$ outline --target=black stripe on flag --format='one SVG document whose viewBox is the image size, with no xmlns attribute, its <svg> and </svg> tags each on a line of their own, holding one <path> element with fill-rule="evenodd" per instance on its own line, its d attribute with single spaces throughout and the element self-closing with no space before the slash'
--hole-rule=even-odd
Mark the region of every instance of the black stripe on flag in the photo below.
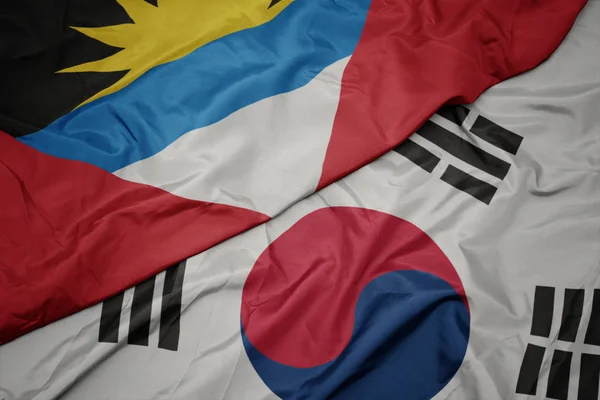
<svg viewBox="0 0 600 400">
<path fill-rule="evenodd" d="M 426 171 L 431 173 L 440 161 L 440 158 L 435 155 L 416 143 L 410 140 L 406 140 L 394 149 L 394 151 L 402 155 Z"/>
<path fill-rule="evenodd" d="M 521 366 L 518 378 L 516 392 L 520 394 L 535 395 L 537 390 L 538 379 L 545 351 L 545 348 L 528 343 Z"/>
<path fill-rule="evenodd" d="M 426 139 L 435 144 L 454 156 L 476 168 L 502 180 L 505 178 L 510 168 L 510 164 L 488 153 L 444 128 L 428 120 L 417 132 Z"/>
<path fill-rule="evenodd" d="M 523 138 L 520 136 L 498 125 L 482 116 L 478 116 L 470 130 L 475 135 L 498 148 L 514 155 L 516 154 L 522 142 Z"/>
<path fill-rule="evenodd" d="M 150 327 L 153 294 L 155 283 L 155 276 L 145 281 L 135 287 L 131 309 L 128 339 L 128 344 L 148 346 Z"/>
<path fill-rule="evenodd" d="M 584 354 L 581 355 L 581 364 L 579 380 L 578 395 L 577 400 L 598 400 L 600 379 L 600 355 L 590 354 Z"/>
<path fill-rule="evenodd" d="M 531 335 L 548 338 L 551 330 L 554 309 L 555 287 L 536 286 L 535 290 L 533 312 L 531 330 Z"/>
<path fill-rule="evenodd" d="M 162 299 L 159 338 L 158 348 L 177 351 L 178 347 L 180 332 L 180 324 L 182 297 L 186 261 L 183 261 L 166 270 Z"/>
<path fill-rule="evenodd" d="M 121 313 L 124 297 L 124 292 L 122 292 L 104 301 L 103 304 L 101 314 L 99 332 L 99 342 L 112 343 L 118 343 L 118 339 L 120 320 Z"/>
<path fill-rule="evenodd" d="M 437 111 L 437 114 L 441 116 L 447 120 L 454 123 L 460 127 L 468 115 L 470 110 L 462 105 L 445 105 Z"/>
<path fill-rule="evenodd" d="M 585 344 L 600 346 L 600 289 L 594 289 L 593 299 L 590 319 L 588 325 L 586 335 L 584 341 Z"/>
<path fill-rule="evenodd" d="M 440 179 L 458 189 L 470 195 L 484 203 L 489 205 L 493 197 L 497 190 L 497 188 L 464 172 L 453 166 L 450 164 L 442 175 Z"/>
<path fill-rule="evenodd" d="M 547 388 L 546 397 L 558 400 L 568 400 L 568 394 L 569 380 L 571 367 L 572 353 L 560 350 L 555 350 L 553 356 L 550 369 Z"/>
<path fill-rule="evenodd" d="M 583 311 L 584 297 L 585 289 L 565 289 L 564 301 L 561 324 L 558 339 L 562 341 L 575 342 Z"/>
</svg>

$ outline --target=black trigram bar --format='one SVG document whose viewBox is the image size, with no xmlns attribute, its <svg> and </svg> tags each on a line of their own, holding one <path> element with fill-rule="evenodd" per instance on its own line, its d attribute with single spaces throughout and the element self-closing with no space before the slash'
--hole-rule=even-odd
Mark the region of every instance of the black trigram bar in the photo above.
<svg viewBox="0 0 600 400">
<path fill-rule="evenodd" d="M 475 135 L 498 148 L 514 155 L 516 154 L 522 142 L 523 138 L 520 136 L 504 128 L 481 116 L 478 116 L 470 130 Z"/>
<path fill-rule="evenodd" d="M 564 301 L 560 331 L 559 332 L 558 339 L 562 341 L 575 342 L 582 315 L 583 311 L 584 297 L 585 289 L 565 289 Z"/>
<path fill-rule="evenodd" d="M 180 332 L 180 323 L 182 295 L 186 261 L 183 261 L 166 270 L 165 281 L 163 289 L 158 347 L 169 350 L 177 351 L 178 347 Z"/>
<path fill-rule="evenodd" d="M 545 348 L 531 344 L 528 344 L 521 366 L 517 383 L 516 392 L 520 394 L 535 395 L 537 390 L 538 379 L 545 351 Z"/>
<path fill-rule="evenodd" d="M 560 350 L 555 350 L 553 356 L 549 373 L 546 397 L 558 400 L 568 400 L 569 379 L 570 375 L 572 357 L 573 353 Z"/>
<path fill-rule="evenodd" d="M 469 109 L 461 105 L 446 105 L 437 111 L 437 114 L 441 116 L 449 121 L 454 123 L 460 127 L 464 121 L 469 113 Z"/>
<path fill-rule="evenodd" d="M 159 348 L 176 351 L 178 347 L 180 332 L 180 320 L 183 284 L 186 260 L 166 270 L 162 296 L 159 337 Z M 148 346 L 150 332 L 153 297 L 156 277 L 153 277 L 135 287 L 132 302 L 129 327 L 127 337 L 127 343 L 137 345 Z M 125 291 L 103 302 L 99 331 L 99 342 L 118 343 L 120 318 Z"/>
<path fill-rule="evenodd" d="M 435 155 L 411 140 L 406 140 L 394 149 L 394 151 L 402 155 L 426 171 L 431 173 L 440 161 L 440 158 Z"/>
<path fill-rule="evenodd" d="M 500 179 L 503 180 L 507 174 L 510 168 L 510 164 L 490 154 L 442 127 L 428 120 L 417 132 L 426 139 L 435 144 L 449 153 L 476 168 Z"/>
<path fill-rule="evenodd" d="M 104 301 L 103 304 L 101 314 L 99 332 L 99 342 L 112 343 L 118 343 L 118 339 L 120 320 L 121 313 L 124 297 L 124 292 L 122 292 Z"/>
<path fill-rule="evenodd" d="M 590 320 L 587 329 L 584 341 L 585 344 L 600 346 L 600 289 L 595 289 L 593 295 L 593 299 Z"/>
<path fill-rule="evenodd" d="M 549 338 L 552 323 L 554 307 L 555 289 L 554 287 L 536 286 L 535 291 L 531 331 L 531 335 Z"/>
<path fill-rule="evenodd" d="M 148 346 L 149 336 L 150 330 L 151 314 L 153 294 L 155 283 L 155 277 L 152 277 L 135 287 L 131 309 L 128 339 L 128 344 Z"/>
<path fill-rule="evenodd" d="M 440 179 L 447 183 L 464 192 L 469 194 L 484 203 L 489 205 L 498 188 L 474 177 L 458 169 L 451 165 L 450 164 L 442 175 Z"/>
<path fill-rule="evenodd" d="M 590 354 L 584 354 L 581 355 L 581 365 L 579 379 L 578 395 L 577 400 L 598 400 L 600 379 L 600 355 Z"/>
</svg>

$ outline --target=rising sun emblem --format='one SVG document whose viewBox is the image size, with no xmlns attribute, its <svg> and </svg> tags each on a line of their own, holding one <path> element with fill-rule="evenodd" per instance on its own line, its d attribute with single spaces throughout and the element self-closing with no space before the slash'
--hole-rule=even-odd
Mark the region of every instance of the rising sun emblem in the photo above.
<svg viewBox="0 0 600 400">
<path fill-rule="evenodd" d="M 128 71 L 119 81 L 84 101 L 81 105 L 121 89 L 155 66 L 173 61 L 212 41 L 216 40 L 232 33 L 258 26 L 271 20 L 294 0 L 157 0 L 159 5 L 155 6 L 143 0 L 116 0 L 126 11 L 134 23 L 94 28 L 72 27 L 85 35 L 111 46 L 123 49 L 115 54 L 103 59 L 63 69 L 59 73 L 84 72 L 105 72 Z"/>
</svg>

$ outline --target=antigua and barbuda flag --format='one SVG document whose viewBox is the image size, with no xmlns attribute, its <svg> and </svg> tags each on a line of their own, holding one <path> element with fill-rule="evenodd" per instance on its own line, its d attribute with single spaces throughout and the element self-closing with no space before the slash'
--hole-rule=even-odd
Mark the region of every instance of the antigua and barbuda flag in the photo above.
<svg viewBox="0 0 600 400">
<path fill-rule="evenodd" d="M 271 219 L 294 203 L 373 160 L 401 143 L 445 103 L 472 102 L 485 88 L 537 66 L 556 49 L 570 29 L 586 0 L 459 0 L 455 1 L 369 0 L 103 0 L 67 1 L 3 0 L 0 10 L 0 91 L 0 188 L 0 343 L 6 343 L 23 334 L 109 298 L 226 239 Z"/>
<path fill-rule="evenodd" d="M 599 71 L 598 64 L 600 2 L 590 2 L 561 46 L 549 60 L 532 71 L 494 86 L 471 105 L 443 107 L 406 141 L 373 162 L 290 207 L 276 218 L 184 261 L 92 307 L 0 346 L 0 396 L 3 400 L 46 399 L 134 400 L 145 399 L 260 400 L 283 399 L 530 400 L 534 399 L 597 400 L 600 375 L 600 211 Z"/>
</svg>

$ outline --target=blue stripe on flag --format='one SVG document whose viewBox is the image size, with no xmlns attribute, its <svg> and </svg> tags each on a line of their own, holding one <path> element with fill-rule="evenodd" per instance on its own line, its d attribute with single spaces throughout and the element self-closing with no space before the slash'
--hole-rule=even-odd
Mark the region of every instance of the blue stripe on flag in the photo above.
<svg viewBox="0 0 600 400">
<path fill-rule="evenodd" d="M 68 159 L 84 161 L 111 172 L 157 153 L 188 131 L 215 123 L 239 109 L 262 99 L 297 89 L 306 84 L 327 66 L 352 54 L 359 40 L 371 0 L 297 0 L 271 21 L 258 27 L 235 33 L 210 43 L 175 61 L 154 68 L 123 89 L 85 105 L 62 117 L 41 131 L 18 139 L 47 154 Z"/>
</svg>

